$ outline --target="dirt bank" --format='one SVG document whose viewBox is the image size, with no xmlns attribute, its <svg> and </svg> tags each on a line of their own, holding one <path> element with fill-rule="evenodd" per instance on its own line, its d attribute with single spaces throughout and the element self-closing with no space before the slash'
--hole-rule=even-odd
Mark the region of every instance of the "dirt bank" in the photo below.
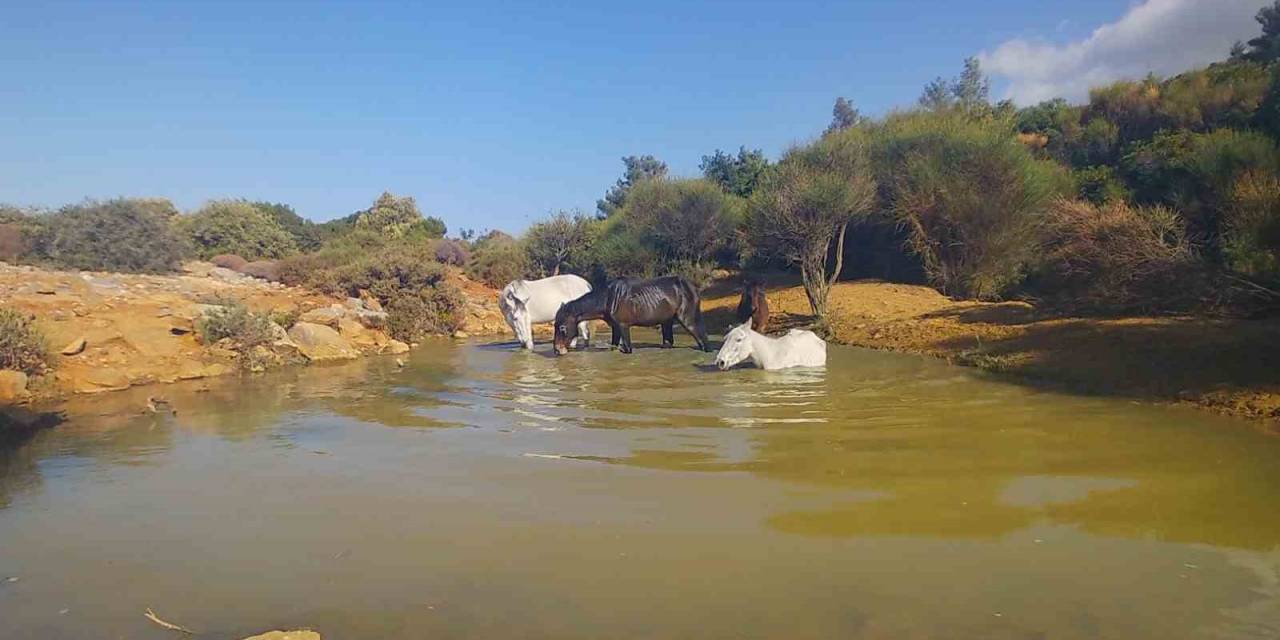
<svg viewBox="0 0 1280 640">
<path fill-rule="evenodd" d="M 830 339 L 843 344 L 923 354 L 996 372 L 1021 383 L 1062 387 L 1076 392 L 1193 404 L 1208 409 L 1264 421 L 1269 429 L 1280 430 L 1280 322 L 1273 320 L 1239 320 L 1192 317 L 1132 317 L 1108 319 L 1050 316 L 1023 302 L 991 303 L 954 301 L 927 287 L 871 281 L 837 283 L 831 293 Z M 772 280 L 768 292 L 772 312 L 771 331 L 812 323 L 803 289 L 784 279 Z M 723 281 L 710 288 L 703 298 L 711 328 L 718 331 L 731 321 L 738 299 L 733 282 Z"/>
<path fill-rule="evenodd" d="M 383 315 L 360 300 L 338 298 L 245 276 L 205 263 L 189 263 L 179 275 L 130 275 L 110 273 L 53 271 L 0 263 L 0 304 L 34 315 L 55 360 L 52 374 L 30 379 L 25 392 L 10 393 L 7 402 L 31 402 L 67 396 L 118 390 L 144 384 L 225 375 L 241 371 L 239 355 L 226 344 L 202 345 L 195 333 L 195 321 L 214 306 L 234 299 L 255 312 L 299 316 L 301 331 L 283 331 L 264 361 L 274 365 L 402 352 L 409 347 L 390 338 L 382 328 Z M 484 335 L 506 330 L 492 290 L 455 272 L 453 278 L 468 300 L 462 335 Z"/>
</svg>

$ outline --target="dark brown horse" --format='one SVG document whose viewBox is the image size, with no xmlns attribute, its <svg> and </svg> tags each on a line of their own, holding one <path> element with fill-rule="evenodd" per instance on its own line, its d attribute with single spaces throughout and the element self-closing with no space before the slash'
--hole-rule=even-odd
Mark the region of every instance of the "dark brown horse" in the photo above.
<svg viewBox="0 0 1280 640">
<path fill-rule="evenodd" d="M 622 353 L 632 353 L 630 326 L 661 326 L 664 349 L 674 346 L 674 325 L 678 323 L 694 337 L 699 349 L 709 352 L 710 346 L 703 323 L 698 292 L 683 278 L 670 276 L 645 281 L 619 279 L 561 306 L 556 315 L 554 344 L 557 354 L 567 354 L 569 344 L 577 334 L 578 323 L 585 320 L 602 319 L 611 326 L 612 344 L 619 347 Z"/>
<path fill-rule="evenodd" d="M 764 333 L 768 324 L 769 314 L 769 308 L 764 285 L 761 281 L 753 279 L 746 279 L 744 285 L 741 299 L 736 314 L 738 323 L 744 323 L 747 319 L 751 320 L 752 329 L 759 333 Z"/>
</svg>

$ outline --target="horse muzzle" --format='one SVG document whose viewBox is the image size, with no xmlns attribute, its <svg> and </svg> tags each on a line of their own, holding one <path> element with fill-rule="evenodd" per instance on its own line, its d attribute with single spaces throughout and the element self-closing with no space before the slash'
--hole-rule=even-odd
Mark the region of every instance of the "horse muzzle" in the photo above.
<svg viewBox="0 0 1280 640">
<path fill-rule="evenodd" d="M 567 355 L 568 351 L 568 348 L 562 345 L 558 344 L 554 348 L 555 353 L 559 356 Z"/>
<path fill-rule="evenodd" d="M 729 367 L 728 363 L 725 360 L 719 359 L 716 360 L 716 365 L 719 369 L 723 371 L 728 369 Z"/>
</svg>

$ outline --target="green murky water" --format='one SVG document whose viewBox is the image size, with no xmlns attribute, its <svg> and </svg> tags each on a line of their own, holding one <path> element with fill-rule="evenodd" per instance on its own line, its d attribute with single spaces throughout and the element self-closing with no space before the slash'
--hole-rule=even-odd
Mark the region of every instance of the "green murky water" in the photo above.
<svg viewBox="0 0 1280 640">
<path fill-rule="evenodd" d="M 631 357 L 600 351 L 555 358 L 499 345 L 436 343 L 418 350 L 403 370 L 386 359 L 78 400 L 67 423 L 0 450 L 0 638 L 172 638 L 141 616 L 147 607 L 210 638 L 233 638 L 273 628 L 309 626 L 332 638 L 1280 638 L 1280 441 L 1237 422 L 1185 410 L 1041 392 L 914 357 L 833 347 L 826 372 L 713 371 L 699 366 L 711 357 L 688 349 L 641 349 Z M 147 393 L 165 393 L 177 416 L 139 415 Z"/>
</svg>

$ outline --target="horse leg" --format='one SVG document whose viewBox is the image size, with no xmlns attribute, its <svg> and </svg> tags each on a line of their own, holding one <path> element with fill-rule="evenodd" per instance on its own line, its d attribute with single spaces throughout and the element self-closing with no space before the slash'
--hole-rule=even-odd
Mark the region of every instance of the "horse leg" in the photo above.
<svg viewBox="0 0 1280 640">
<path fill-rule="evenodd" d="M 711 351 L 709 340 L 707 336 L 700 308 L 695 308 L 681 315 L 685 317 L 676 317 L 682 327 L 694 337 L 698 349 L 704 351 Z"/>
<path fill-rule="evenodd" d="M 610 340 L 611 347 L 615 348 L 619 346 L 622 336 L 622 329 L 614 320 L 606 320 L 610 327 L 611 331 L 611 342 Z"/>
<path fill-rule="evenodd" d="M 575 338 L 573 346 L 576 348 L 580 346 L 590 347 L 590 321 L 583 321 L 578 324 L 578 337 Z"/>
<path fill-rule="evenodd" d="M 619 331 L 621 335 L 621 345 L 620 352 L 626 354 L 631 354 L 633 351 L 630 333 L 630 327 L 625 325 L 619 325 Z"/>
<path fill-rule="evenodd" d="M 674 333 L 673 331 L 674 319 L 665 322 L 661 324 L 662 334 L 662 348 L 672 348 L 674 345 Z"/>
</svg>

